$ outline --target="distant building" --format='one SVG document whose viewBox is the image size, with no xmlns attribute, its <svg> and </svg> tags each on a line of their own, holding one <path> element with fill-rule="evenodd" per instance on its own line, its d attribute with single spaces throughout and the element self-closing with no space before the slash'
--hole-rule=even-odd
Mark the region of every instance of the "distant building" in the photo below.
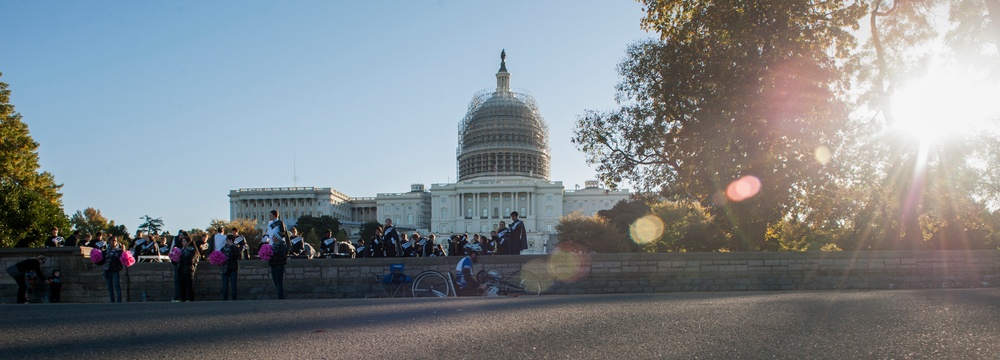
<svg viewBox="0 0 1000 360">
<path fill-rule="evenodd" d="M 289 219 L 308 214 L 315 216 L 330 215 L 338 218 L 352 229 L 367 221 L 383 222 L 389 217 L 398 228 L 448 236 L 453 233 L 486 234 L 497 228 L 500 221 L 510 222 L 510 213 L 517 210 L 528 231 L 529 247 L 526 253 L 544 252 L 549 241 L 556 233 L 555 229 L 561 216 L 577 211 L 589 216 L 629 198 L 629 190 L 601 190 L 597 181 L 587 181 L 583 189 L 566 191 L 561 181 L 549 181 L 550 158 L 548 143 L 548 127 L 541 116 L 535 101 L 531 96 L 510 90 L 510 75 L 506 67 L 503 51 L 495 90 L 477 93 L 471 102 L 467 114 L 460 123 L 457 153 L 457 183 L 431 184 L 429 191 L 421 184 L 412 184 L 409 193 L 379 193 L 373 198 L 351 198 L 329 188 L 279 188 L 234 190 L 230 192 L 231 218 L 256 218 L 260 227 L 267 223 L 267 210 L 278 209 Z"/>
</svg>

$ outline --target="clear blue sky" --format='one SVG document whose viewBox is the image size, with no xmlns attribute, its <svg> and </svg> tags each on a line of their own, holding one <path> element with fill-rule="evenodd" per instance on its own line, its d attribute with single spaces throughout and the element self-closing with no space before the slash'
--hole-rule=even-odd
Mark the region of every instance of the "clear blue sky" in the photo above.
<svg viewBox="0 0 1000 360">
<path fill-rule="evenodd" d="M 551 178 L 571 189 L 596 175 L 570 141 L 576 118 L 587 109 L 612 109 L 617 66 L 628 44 L 654 35 L 640 30 L 641 4 L 626 0 L 586 1 L 211 1 L 207 2 L 119 1 L 80 2 L 0 1 L 0 81 L 10 84 L 11 100 L 39 144 L 42 170 L 51 172 L 61 184 L 66 213 L 93 207 L 133 231 L 143 215 L 162 218 L 168 230 L 205 228 L 213 218 L 229 219 L 228 191 L 236 188 L 301 186 L 332 187 L 354 198 L 408 191 L 411 183 L 443 183 L 455 180 L 457 129 L 475 92 L 494 88 L 501 49 L 506 49 L 512 87 L 533 94 L 550 128 Z"/>
</svg>

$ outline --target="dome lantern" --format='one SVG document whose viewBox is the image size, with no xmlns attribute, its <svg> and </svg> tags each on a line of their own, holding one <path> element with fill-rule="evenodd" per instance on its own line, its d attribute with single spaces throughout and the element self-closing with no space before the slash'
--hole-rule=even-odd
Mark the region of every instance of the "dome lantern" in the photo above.
<svg viewBox="0 0 1000 360">
<path fill-rule="evenodd" d="M 500 71 L 496 74 L 497 86 L 494 92 L 484 91 L 476 94 L 470 104 L 467 114 L 459 125 L 459 145 L 457 150 L 458 180 L 464 180 L 479 177 L 514 176 L 548 180 L 549 168 L 548 128 L 540 114 L 535 100 L 529 95 L 511 90 L 509 84 L 510 75 L 507 71 L 505 62 L 506 54 L 502 50 Z"/>
</svg>

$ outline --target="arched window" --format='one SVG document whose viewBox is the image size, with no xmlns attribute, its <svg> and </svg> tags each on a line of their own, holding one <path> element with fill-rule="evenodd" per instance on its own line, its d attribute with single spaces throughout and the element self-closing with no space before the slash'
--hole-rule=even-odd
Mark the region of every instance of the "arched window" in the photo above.
<svg viewBox="0 0 1000 360">
<path fill-rule="evenodd" d="M 497 206 L 495 209 L 494 207 L 494 212 L 493 216 L 494 218 L 498 218 L 500 217 L 499 213 L 499 209 Z"/>
<path fill-rule="evenodd" d="M 413 225 L 414 223 L 414 216 L 412 214 L 408 214 L 407 217 L 408 225 Z"/>
<path fill-rule="evenodd" d="M 527 213 L 525 208 L 523 207 L 521 207 L 519 213 L 519 217 L 523 217 L 527 216 Z"/>
<path fill-rule="evenodd" d="M 489 209 L 484 207 L 482 210 L 482 217 L 484 217 L 484 218 L 489 216 L 488 210 Z"/>
</svg>

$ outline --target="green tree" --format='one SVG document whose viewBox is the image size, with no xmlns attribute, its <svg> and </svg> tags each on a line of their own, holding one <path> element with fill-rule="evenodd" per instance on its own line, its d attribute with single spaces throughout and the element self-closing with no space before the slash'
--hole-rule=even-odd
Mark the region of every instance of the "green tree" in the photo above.
<svg viewBox="0 0 1000 360">
<path fill-rule="evenodd" d="M 637 186 L 640 192 L 654 191 L 671 200 L 695 199 L 704 204 L 740 243 L 739 251 L 761 247 L 769 226 L 778 223 L 800 198 L 802 188 L 821 175 L 823 164 L 815 159 L 816 149 L 829 148 L 840 141 L 838 132 L 847 120 L 846 107 L 837 94 L 847 89 L 841 78 L 842 66 L 833 55 L 846 56 L 856 39 L 844 28 L 855 25 L 864 8 L 841 1 L 814 2 L 785 0 L 751 1 L 650 1 L 645 1 L 647 13 L 642 25 L 659 33 L 662 39 L 642 41 L 629 47 L 619 70 L 621 77 L 616 98 L 621 108 L 613 111 L 588 111 L 578 119 L 573 141 L 597 167 L 599 178 L 612 188 L 626 179 Z M 745 179 L 752 194 L 734 194 L 729 186 L 739 179 Z"/>
<path fill-rule="evenodd" d="M 964 68 L 961 78 L 972 84 L 976 81 L 995 84 L 1000 76 L 1000 59 L 997 54 L 1000 37 L 1000 0 L 948 0 L 944 1 L 898 1 L 872 4 L 867 19 L 871 34 L 870 39 L 849 62 L 856 71 L 850 74 L 861 90 L 854 106 L 864 115 L 845 131 L 855 140 L 845 144 L 840 158 L 854 169 L 849 183 L 865 186 L 847 190 L 854 195 L 846 199 L 859 216 L 847 220 L 854 228 L 840 243 L 863 249 L 905 248 L 910 249 L 943 248 L 964 248 L 986 246 L 983 239 L 966 244 L 967 239 L 984 231 L 990 211 L 999 205 L 996 200 L 1000 194 L 1000 157 L 995 152 L 1000 146 L 997 134 L 989 129 L 997 127 L 995 114 L 990 125 L 978 127 L 955 124 L 915 124 L 912 114 L 898 114 L 899 92 L 925 76 L 933 68 L 942 68 L 933 62 L 947 57 L 949 65 Z M 951 136 L 931 140 L 914 136 L 906 130 L 916 126 L 934 128 Z M 942 100 L 940 107 L 953 107 L 960 122 L 963 109 Z M 948 15 L 947 26 L 934 26 L 943 13 Z M 936 51 L 941 42 L 953 51 L 946 55 Z M 942 35 L 942 28 L 950 28 Z"/>
<path fill-rule="evenodd" d="M 598 211 L 597 215 L 607 219 L 609 223 L 622 233 L 627 233 L 631 224 L 636 220 L 649 213 L 650 208 L 646 201 L 641 199 L 632 201 L 624 200 L 617 203 L 610 209 Z"/>
<path fill-rule="evenodd" d="M 377 228 L 381 226 L 381 224 L 374 221 L 364 223 L 360 226 L 359 233 L 359 238 L 363 239 L 367 242 L 371 240 L 375 236 Z"/>
<path fill-rule="evenodd" d="M 220 219 L 211 219 L 209 226 L 205 229 L 215 229 L 219 227 L 223 228 L 224 231 L 227 235 L 232 228 L 236 228 L 243 237 L 247 240 L 249 244 L 258 244 L 262 236 L 261 230 L 256 227 L 257 225 L 256 221 L 252 219 L 235 219 L 231 221 Z"/>
<path fill-rule="evenodd" d="M 101 214 L 100 210 L 88 207 L 82 211 L 78 210 L 70 219 L 70 223 L 72 224 L 74 230 L 78 230 L 84 233 L 94 234 L 99 231 L 104 231 L 108 229 L 109 223 L 108 219 Z"/>
<path fill-rule="evenodd" d="M 162 229 L 164 225 L 162 218 L 152 218 L 148 215 L 145 215 L 139 219 L 143 219 L 143 223 L 139 225 L 138 229 L 143 231 L 154 235 L 158 235 Z"/>
<path fill-rule="evenodd" d="M 30 136 L 27 125 L 21 121 L 22 117 L 10 103 L 10 91 L 6 83 L 0 81 L 0 203 L 4 204 L 0 212 L 0 246 L 7 247 L 16 246 L 20 247 L 41 246 L 52 227 L 68 228 L 68 220 L 62 208 L 60 185 L 55 183 L 54 176 L 47 172 L 39 172 L 38 144 Z"/>
<path fill-rule="evenodd" d="M 574 212 L 561 218 L 559 224 L 555 227 L 558 233 L 559 243 L 574 243 L 594 252 L 601 253 L 623 253 L 634 252 L 639 248 L 636 244 L 606 219 L 599 216 L 586 217 L 579 212 Z"/>
<path fill-rule="evenodd" d="M 328 215 L 324 215 L 317 217 L 310 215 L 303 215 L 298 218 L 295 227 L 299 232 L 301 234 L 309 234 L 309 232 L 315 229 L 318 236 L 322 236 L 327 229 L 332 230 L 333 234 L 339 233 L 340 229 L 340 222 L 339 220 Z"/>
<path fill-rule="evenodd" d="M 710 252 L 728 249 L 734 245 L 727 242 L 727 236 L 713 220 L 712 216 L 706 208 L 697 203 L 688 201 L 665 201 L 651 206 L 650 213 L 658 218 L 663 224 L 663 231 L 660 237 L 643 246 L 643 250 L 649 252 Z"/>
</svg>

